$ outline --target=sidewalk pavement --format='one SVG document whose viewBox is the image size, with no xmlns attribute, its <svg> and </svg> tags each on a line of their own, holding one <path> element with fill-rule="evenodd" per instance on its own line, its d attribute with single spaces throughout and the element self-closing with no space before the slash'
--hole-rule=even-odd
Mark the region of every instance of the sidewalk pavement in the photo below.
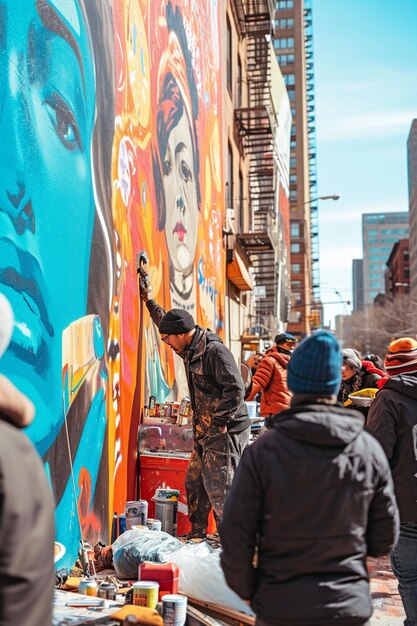
<svg viewBox="0 0 417 626">
<path fill-rule="evenodd" d="M 397 582 L 392 572 L 388 556 L 377 559 L 368 559 L 368 566 L 371 579 L 371 590 L 374 612 L 370 622 L 372 626 L 403 626 L 405 617 L 401 600 L 397 588 Z"/>
</svg>

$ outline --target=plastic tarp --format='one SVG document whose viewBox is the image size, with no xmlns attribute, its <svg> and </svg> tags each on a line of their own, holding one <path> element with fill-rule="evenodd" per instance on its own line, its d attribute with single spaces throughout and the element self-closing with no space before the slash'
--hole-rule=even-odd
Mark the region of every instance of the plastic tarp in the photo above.
<svg viewBox="0 0 417 626">
<path fill-rule="evenodd" d="M 137 579 L 139 564 L 145 561 L 160 563 L 175 562 L 179 567 L 179 592 L 199 600 L 213 603 L 254 616 L 250 608 L 226 583 L 220 564 L 220 549 L 214 549 L 206 542 L 184 544 L 165 532 L 142 529 L 131 529 L 119 536 L 113 544 L 113 559 L 116 572 L 119 578 Z"/>
</svg>

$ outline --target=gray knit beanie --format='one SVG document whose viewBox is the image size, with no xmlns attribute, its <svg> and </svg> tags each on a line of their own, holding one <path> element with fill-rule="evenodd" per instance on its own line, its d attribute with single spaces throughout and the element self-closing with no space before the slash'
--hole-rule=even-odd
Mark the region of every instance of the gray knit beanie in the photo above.
<svg viewBox="0 0 417 626">
<path fill-rule="evenodd" d="M 360 353 L 354 349 L 342 349 L 343 362 L 353 369 L 358 372 L 362 366 L 362 361 Z"/>
</svg>

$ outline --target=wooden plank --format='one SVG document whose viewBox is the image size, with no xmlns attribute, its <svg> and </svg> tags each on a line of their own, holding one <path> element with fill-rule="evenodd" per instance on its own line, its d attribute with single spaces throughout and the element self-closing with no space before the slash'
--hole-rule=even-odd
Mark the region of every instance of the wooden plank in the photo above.
<svg viewBox="0 0 417 626">
<path fill-rule="evenodd" d="M 216 619 L 212 617 L 192 606 L 188 603 L 187 610 L 187 626 L 225 626 L 228 624 L 221 620 Z"/>
<path fill-rule="evenodd" d="M 228 622 L 232 621 L 233 623 L 251 626 L 254 626 L 256 618 L 241 612 L 213 603 L 201 600 L 188 596 L 188 602 L 193 605 L 203 608 L 221 619 L 227 618 Z"/>
</svg>

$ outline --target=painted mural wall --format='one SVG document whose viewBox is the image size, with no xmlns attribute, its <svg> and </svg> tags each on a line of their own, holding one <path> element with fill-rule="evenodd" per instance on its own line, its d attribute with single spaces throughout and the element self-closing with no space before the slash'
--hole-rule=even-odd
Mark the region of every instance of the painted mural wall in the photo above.
<svg viewBox="0 0 417 626">
<path fill-rule="evenodd" d="M 222 87 L 220 41 L 220 7 L 217 0 L 112 0 L 7 0 L 0 3 L 1 137 L 2 151 L 0 221 L 0 291 L 9 299 L 15 314 L 14 334 L 0 368 L 36 404 L 36 419 L 26 431 L 44 459 L 56 503 L 57 540 L 66 546 L 66 555 L 57 565 L 71 565 L 75 559 L 81 532 L 89 541 L 108 540 L 109 521 L 114 511 L 122 512 L 126 499 L 135 498 L 137 429 L 145 399 L 152 393 L 161 401 L 186 394 L 183 371 L 161 340 L 138 298 L 135 255 L 146 249 L 154 296 L 165 308 L 180 307 L 192 312 L 197 322 L 223 334 L 224 290 L 222 143 Z"/>
</svg>

